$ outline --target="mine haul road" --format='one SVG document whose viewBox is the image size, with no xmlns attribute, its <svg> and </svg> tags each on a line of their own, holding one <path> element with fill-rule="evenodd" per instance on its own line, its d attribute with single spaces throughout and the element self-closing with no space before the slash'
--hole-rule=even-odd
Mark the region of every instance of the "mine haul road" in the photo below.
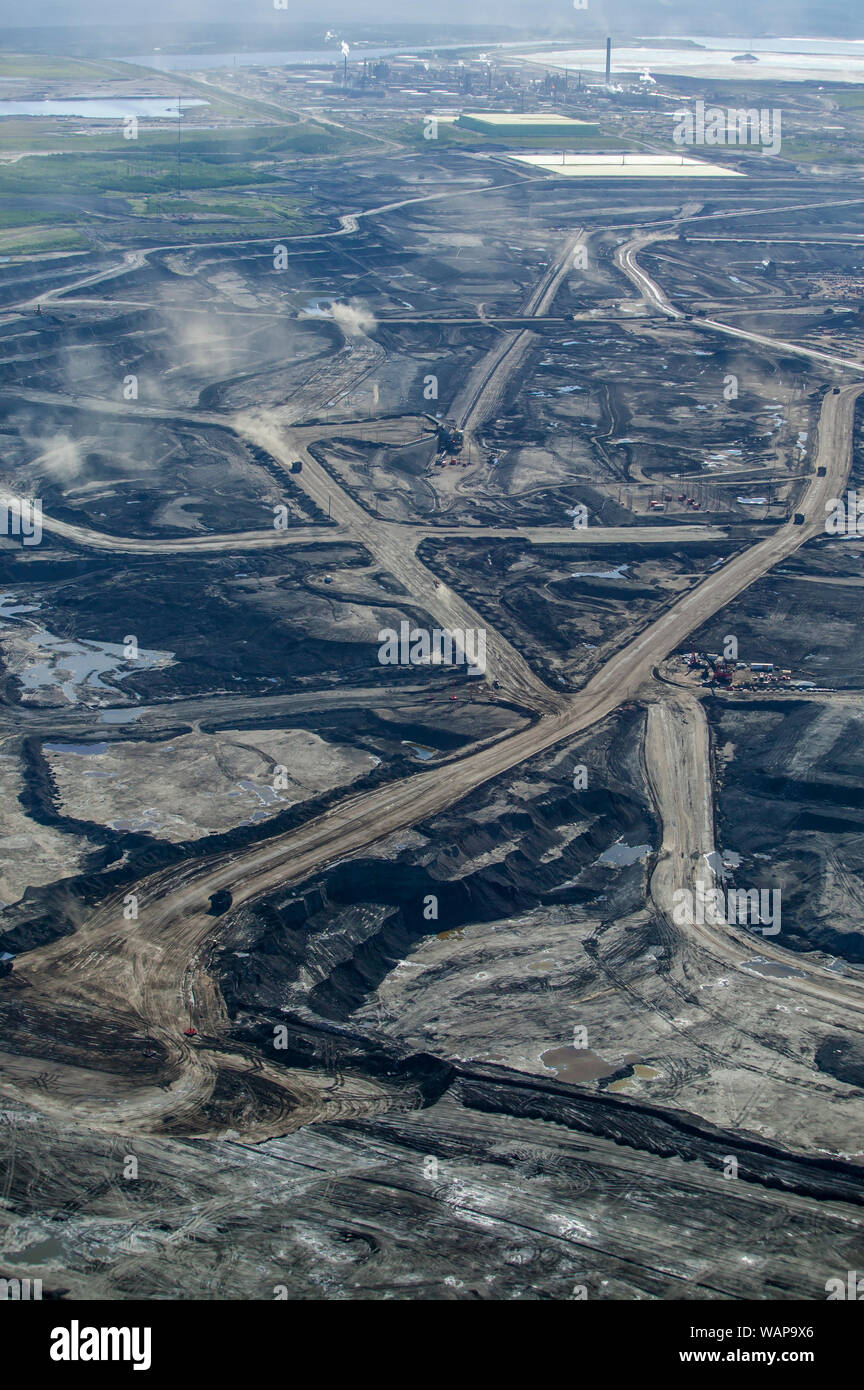
<svg viewBox="0 0 864 1390">
<path fill-rule="evenodd" d="M 664 292 L 638 263 L 637 255 L 640 250 L 659 241 L 672 239 L 677 235 L 673 229 L 666 231 L 640 234 L 617 248 L 614 254 L 614 262 L 639 291 L 645 303 L 675 322 L 686 322 L 691 328 L 716 332 L 777 352 L 787 353 L 833 367 L 860 373 L 864 372 L 864 361 L 807 347 L 787 341 L 751 332 L 712 318 L 694 317 L 688 319 L 684 312 L 672 304 Z"/>
<path fill-rule="evenodd" d="M 96 1127 L 115 1130 L 182 1124 L 208 1098 L 220 1067 L 235 1071 L 249 1064 L 238 1045 L 217 1042 L 228 1023 L 221 996 L 207 969 L 206 953 L 218 943 L 219 920 L 207 914 L 210 896 L 222 888 L 231 891 L 233 909 L 274 889 L 300 882 L 334 861 L 380 843 L 393 833 L 445 809 L 485 782 L 558 743 L 576 736 L 634 696 L 658 663 L 694 629 L 824 528 L 825 501 L 842 493 L 850 465 L 855 401 L 864 387 L 862 382 L 823 397 L 813 477 L 799 506 L 806 518 L 804 525 L 783 524 L 766 540 L 739 554 L 692 589 L 621 650 L 560 711 L 540 718 L 534 725 L 464 757 L 342 801 L 311 823 L 240 852 L 196 859 L 146 877 L 136 885 L 139 917 L 133 928 L 123 920 L 123 894 L 112 896 L 81 922 L 75 934 L 27 954 L 16 972 L 32 989 L 29 999 L 47 1012 L 57 1006 L 91 1015 L 137 1016 L 164 1041 L 178 1076 L 170 1088 L 135 1088 L 130 1079 L 122 1100 L 75 1099 L 74 1113 Z M 291 1093 L 297 1108 L 250 1126 L 250 1137 L 282 1132 L 316 1113 L 311 1084 L 267 1063 L 267 1079 Z M 818 981 L 825 997 L 862 1012 L 864 1002 L 849 981 Z M 181 1037 L 191 1011 L 201 1033 L 214 1040 L 205 1053 Z M 63 1108 L 59 1098 L 51 1100 L 25 1086 L 29 1101 L 38 1107 Z"/>
<path fill-rule="evenodd" d="M 513 333 L 504 334 L 500 343 L 487 354 L 469 375 L 465 388 L 453 404 L 452 413 L 463 431 L 466 448 L 472 443 L 477 430 L 499 407 L 504 398 L 508 381 L 519 367 L 532 341 L 530 329 L 523 329 Z M 574 251 L 584 235 L 584 227 L 567 237 L 538 283 L 527 296 L 522 307 L 523 314 L 530 320 L 543 318 L 548 312 L 572 263 Z"/>
<path fill-rule="evenodd" d="M 24 1095 L 35 1107 L 68 1114 L 95 1127 L 118 1131 L 134 1129 L 181 1132 L 187 1118 L 194 1134 L 207 1129 L 202 1113 L 219 1073 L 255 1069 L 287 1097 L 285 1108 L 243 1128 L 251 1139 L 281 1132 L 326 1113 L 310 1080 L 265 1061 L 226 1037 L 228 1022 L 221 996 L 207 967 L 207 954 L 219 944 L 219 919 L 207 913 L 211 894 L 228 888 L 234 909 L 272 890 L 300 882 L 340 858 L 383 842 L 389 835 L 449 807 L 488 780 L 590 727 L 638 692 L 656 664 L 708 618 L 824 528 L 825 502 L 843 492 L 851 463 L 854 408 L 864 383 L 855 383 L 823 398 L 813 475 L 798 506 L 805 524 L 787 523 L 707 576 L 607 661 L 579 694 L 559 697 L 534 725 L 450 762 L 365 793 L 348 796 L 313 822 L 240 852 L 189 860 L 145 877 L 135 885 L 139 917 L 132 926 L 123 917 L 124 892 L 105 900 L 79 923 L 76 933 L 30 952 L 15 971 L 35 1009 L 63 1008 L 86 1018 L 118 1019 L 154 1030 L 172 1063 L 169 1084 L 142 1086 L 124 1073 L 121 1096 L 93 1097 L 91 1084 L 72 1097 L 46 1096 L 32 1076 L 3 1074 L 3 1089 Z M 371 521 L 316 463 L 302 474 L 305 489 L 319 496 L 323 487 L 338 492 L 339 520 L 355 533 L 359 521 L 367 538 Z M 427 583 L 439 584 L 403 545 L 394 556 L 395 570 L 420 583 L 408 592 L 427 601 Z M 622 254 L 621 266 L 655 306 L 664 297 L 631 255 Z M 860 1011 L 863 1003 L 848 981 L 830 980 L 824 986 L 830 997 Z M 191 1013 L 209 1045 L 203 1051 L 181 1035 Z M 345 1106 L 387 1104 L 370 1083 L 365 1097 L 344 1099 Z M 259 420 L 256 429 L 283 436 L 282 420 Z M 530 694 L 551 694 L 530 672 Z M 453 595 L 455 614 L 473 611 Z M 431 610 L 437 619 L 442 606 L 433 590 Z M 802 354 L 822 362 L 826 355 L 804 349 Z M 760 344 L 762 338 L 736 330 L 736 334 Z"/>
<path fill-rule="evenodd" d="M 764 960 L 793 966 L 799 975 L 788 978 L 771 976 L 772 987 L 785 987 L 834 1006 L 861 1011 L 864 1003 L 852 980 L 838 985 L 837 973 L 774 944 L 772 939 L 732 924 L 701 921 L 695 913 L 679 912 L 677 921 L 672 916 L 676 890 L 690 891 L 694 905 L 719 883 L 710 857 L 715 855 L 713 801 L 708 722 L 702 701 L 690 691 L 666 686 L 649 705 L 644 750 L 646 772 L 664 830 L 649 889 L 656 910 L 676 933 L 727 967 L 739 968 L 756 954 Z"/>
</svg>

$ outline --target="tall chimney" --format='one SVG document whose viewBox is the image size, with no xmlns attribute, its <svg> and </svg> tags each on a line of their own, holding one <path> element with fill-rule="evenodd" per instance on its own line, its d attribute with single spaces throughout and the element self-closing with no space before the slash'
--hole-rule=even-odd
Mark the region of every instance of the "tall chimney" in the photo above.
<svg viewBox="0 0 864 1390">
<path fill-rule="evenodd" d="M 606 60 L 605 81 L 607 86 L 610 85 L 611 73 L 611 37 L 607 37 L 606 42 Z"/>
</svg>

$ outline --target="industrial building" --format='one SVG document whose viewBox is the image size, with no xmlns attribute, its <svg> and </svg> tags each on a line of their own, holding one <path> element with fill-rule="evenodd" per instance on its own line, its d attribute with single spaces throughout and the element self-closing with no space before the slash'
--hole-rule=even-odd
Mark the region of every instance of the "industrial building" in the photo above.
<svg viewBox="0 0 864 1390">
<path fill-rule="evenodd" d="M 558 137 L 570 135 L 580 138 L 595 137 L 600 134 L 599 127 L 593 122 L 584 121 L 552 113 L 534 113 L 493 112 L 489 113 L 462 113 L 455 124 L 460 127 L 488 135 L 523 138 L 527 136 L 549 136 Z"/>
</svg>

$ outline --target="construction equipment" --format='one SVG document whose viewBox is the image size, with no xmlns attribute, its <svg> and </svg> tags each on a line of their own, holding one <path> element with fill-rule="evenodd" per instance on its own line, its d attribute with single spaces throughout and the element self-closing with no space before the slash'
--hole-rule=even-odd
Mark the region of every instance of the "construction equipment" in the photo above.
<svg viewBox="0 0 864 1390">
<path fill-rule="evenodd" d="M 463 442 L 463 432 L 456 427 L 454 423 L 448 421 L 438 424 L 437 429 L 438 442 L 443 451 L 453 453 L 460 453 Z"/>
</svg>

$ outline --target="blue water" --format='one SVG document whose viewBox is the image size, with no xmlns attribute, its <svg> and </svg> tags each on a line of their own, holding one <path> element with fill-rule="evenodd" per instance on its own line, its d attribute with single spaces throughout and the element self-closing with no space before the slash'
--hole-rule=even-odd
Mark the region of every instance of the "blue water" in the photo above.
<svg viewBox="0 0 864 1390">
<path fill-rule="evenodd" d="M 157 119 L 177 118 L 178 102 L 167 97 L 105 98 L 76 97 L 65 100 L 0 100 L 0 116 L 76 117 L 86 119 L 123 119 L 130 116 Z M 180 103 L 182 110 L 209 105 L 206 101 L 194 99 L 182 99 Z"/>
</svg>

